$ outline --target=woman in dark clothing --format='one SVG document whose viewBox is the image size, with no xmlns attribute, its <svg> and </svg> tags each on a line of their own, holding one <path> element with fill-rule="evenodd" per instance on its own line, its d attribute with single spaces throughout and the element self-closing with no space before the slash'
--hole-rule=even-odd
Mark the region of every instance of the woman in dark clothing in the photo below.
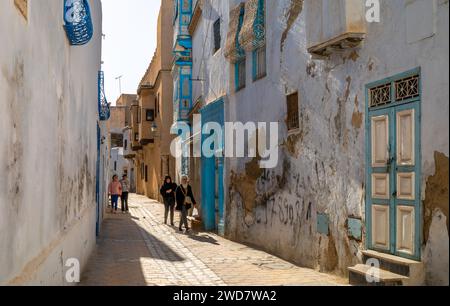
<svg viewBox="0 0 450 306">
<path fill-rule="evenodd" d="M 181 181 L 181 185 L 176 189 L 176 194 L 177 210 L 181 212 L 181 219 L 179 228 L 180 232 L 184 223 L 187 232 L 190 230 L 187 218 L 189 209 L 196 206 L 196 202 L 193 194 L 191 186 L 189 184 L 189 179 L 187 176 L 183 176 Z"/>
<path fill-rule="evenodd" d="M 175 192 L 177 188 L 177 184 L 173 183 L 172 178 L 168 175 L 165 179 L 164 183 L 160 190 L 160 193 L 163 198 L 165 207 L 165 224 L 167 224 L 168 217 L 170 211 L 170 215 L 171 225 L 174 226 L 174 221 L 175 199 Z"/>
</svg>

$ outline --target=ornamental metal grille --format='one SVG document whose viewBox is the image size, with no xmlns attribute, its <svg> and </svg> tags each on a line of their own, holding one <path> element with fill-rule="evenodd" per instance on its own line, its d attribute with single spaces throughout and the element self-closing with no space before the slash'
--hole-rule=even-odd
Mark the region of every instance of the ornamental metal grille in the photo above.
<svg viewBox="0 0 450 306">
<path fill-rule="evenodd" d="M 391 99 L 391 84 L 389 83 L 390 84 L 385 84 L 371 89 L 369 90 L 370 102 L 370 107 L 376 107 L 390 104 L 392 102 Z"/>
<path fill-rule="evenodd" d="M 419 82 L 419 77 L 420 76 L 416 75 L 415 76 L 409 77 L 395 82 L 396 96 L 396 101 L 402 101 L 410 99 L 419 97 L 420 95 Z"/>
<path fill-rule="evenodd" d="M 265 21 L 265 0 L 248 0 L 245 5 L 245 13 L 243 25 L 239 35 L 239 43 L 245 50 L 250 52 L 264 46 L 266 42 Z"/>
<path fill-rule="evenodd" d="M 99 71 L 98 76 L 98 108 L 100 121 L 105 121 L 109 119 L 110 117 L 110 108 L 108 103 L 106 97 L 104 89 L 104 73 L 103 71 Z"/>
<path fill-rule="evenodd" d="M 297 92 L 288 96 L 287 97 L 287 119 L 288 131 L 292 131 L 300 128 L 299 121 L 299 97 Z"/>
<path fill-rule="evenodd" d="M 71 45 L 83 45 L 89 42 L 93 35 L 93 27 L 89 5 L 87 0 L 64 0 L 64 28 L 69 41 Z"/>
<path fill-rule="evenodd" d="M 243 23 L 244 19 L 245 7 L 245 3 L 241 3 L 230 11 L 230 19 L 227 37 L 224 49 L 224 54 L 225 58 L 229 60 L 233 65 L 244 58 L 245 58 L 245 52 L 240 45 L 238 39 Z"/>
</svg>

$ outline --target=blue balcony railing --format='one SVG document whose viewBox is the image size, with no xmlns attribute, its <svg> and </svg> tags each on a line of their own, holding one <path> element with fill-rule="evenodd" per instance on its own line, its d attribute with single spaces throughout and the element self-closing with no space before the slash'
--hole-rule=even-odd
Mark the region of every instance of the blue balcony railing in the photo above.
<svg viewBox="0 0 450 306">
<path fill-rule="evenodd" d="M 110 107 L 108 102 L 107 101 L 105 93 L 104 84 L 104 73 L 103 71 L 99 71 L 98 76 L 98 101 L 99 115 L 100 121 L 105 121 L 109 119 L 110 117 Z"/>
</svg>

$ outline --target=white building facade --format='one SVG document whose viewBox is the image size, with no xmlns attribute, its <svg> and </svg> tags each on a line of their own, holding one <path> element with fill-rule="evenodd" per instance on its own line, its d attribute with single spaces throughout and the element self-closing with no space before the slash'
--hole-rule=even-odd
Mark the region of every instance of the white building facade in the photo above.
<svg viewBox="0 0 450 306">
<path fill-rule="evenodd" d="M 37 1 L 9 0 L 0 2 L 0 37 L 2 44 L 0 55 L 0 125 L 4 134 L 0 139 L 0 168 L 2 172 L 0 182 L 0 284 L 70 285 L 78 279 L 66 279 L 67 263 L 73 268 L 77 266 L 72 259 L 83 269 L 96 243 L 96 224 L 100 222 L 99 207 L 96 203 L 96 159 L 99 149 L 98 117 L 98 79 L 101 61 L 102 8 L 99 0 L 88 0 L 89 14 L 80 15 L 85 19 L 73 20 L 70 14 L 62 14 L 73 9 L 70 2 L 47 0 Z M 77 35 L 79 29 L 84 29 L 84 35 Z M 85 5 L 78 8 L 88 9 Z"/>
</svg>

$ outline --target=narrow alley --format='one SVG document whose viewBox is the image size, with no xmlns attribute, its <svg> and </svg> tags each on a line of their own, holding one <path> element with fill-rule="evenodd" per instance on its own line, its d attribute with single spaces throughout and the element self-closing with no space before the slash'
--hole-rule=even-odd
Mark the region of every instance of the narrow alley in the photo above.
<svg viewBox="0 0 450 306">
<path fill-rule="evenodd" d="M 161 286 L 296 286 L 449 286 L 449 226 L 449 0 L 111 0 L 0 0 L 0 129 L 0 286 L 143 286 L 160 294 Z M 163 219 L 170 210 L 176 210 L 175 225 L 167 226 Z M 191 231 L 182 232 L 179 223 Z"/>
<path fill-rule="evenodd" d="M 310 269 L 300 268 L 269 254 L 225 239 L 213 234 L 192 232 L 188 234 L 181 233 L 175 228 L 162 224 L 164 209 L 162 204 L 139 195 L 132 195 L 130 199 L 130 214 L 107 214 L 102 233 L 99 238 L 97 248 L 82 277 L 81 285 L 90 286 L 139 286 L 143 285 L 156 286 L 178 285 L 185 286 L 219 286 L 230 285 L 235 286 L 274 285 L 304 285 L 308 286 L 325 285 L 331 286 L 348 284 L 348 280 L 339 277 L 321 273 Z"/>
</svg>

